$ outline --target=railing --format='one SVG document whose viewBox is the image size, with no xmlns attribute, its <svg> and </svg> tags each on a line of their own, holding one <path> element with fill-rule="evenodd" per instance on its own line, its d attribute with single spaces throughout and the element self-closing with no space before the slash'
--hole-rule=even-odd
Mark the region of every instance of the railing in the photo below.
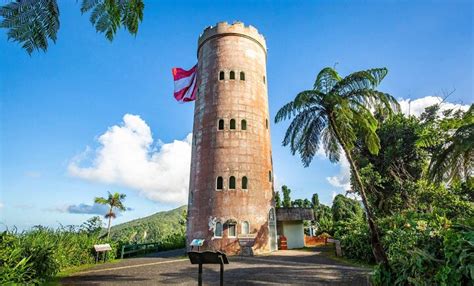
<svg viewBox="0 0 474 286">
<path fill-rule="evenodd" d="M 158 251 L 159 247 L 159 243 L 155 242 L 151 242 L 153 243 L 133 244 L 123 245 L 121 249 L 121 259 L 123 259 L 125 255 L 138 254 L 136 255 L 142 254 L 144 254 L 148 253 L 152 251 Z"/>
</svg>

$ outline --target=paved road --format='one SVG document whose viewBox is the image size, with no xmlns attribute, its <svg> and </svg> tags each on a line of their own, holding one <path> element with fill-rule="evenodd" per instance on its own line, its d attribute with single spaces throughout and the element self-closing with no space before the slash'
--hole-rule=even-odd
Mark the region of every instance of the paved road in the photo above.
<svg viewBox="0 0 474 286">
<path fill-rule="evenodd" d="M 290 250 L 286 251 L 279 251 L 266 256 L 246 257 L 230 257 L 230 264 L 225 266 L 224 279 L 226 285 L 271 285 L 282 284 L 305 285 L 368 285 L 367 280 L 369 270 L 345 265 L 323 256 L 317 251 L 312 252 L 306 251 Z M 191 265 L 187 258 L 182 257 L 154 257 L 126 259 L 118 263 L 99 265 L 87 271 L 65 278 L 60 282 L 64 285 L 159 285 L 173 284 L 188 285 L 197 285 L 197 265 Z M 203 270 L 203 279 L 204 285 L 219 285 L 219 265 L 204 265 Z"/>
</svg>

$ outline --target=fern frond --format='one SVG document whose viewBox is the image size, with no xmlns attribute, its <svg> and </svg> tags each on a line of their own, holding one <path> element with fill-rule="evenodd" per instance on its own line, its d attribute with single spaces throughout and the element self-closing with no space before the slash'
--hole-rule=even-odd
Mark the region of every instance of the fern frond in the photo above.
<svg viewBox="0 0 474 286">
<path fill-rule="evenodd" d="M 0 15 L 3 19 L 0 23 L 0 28 L 8 29 L 7 35 L 9 40 L 17 41 L 31 56 L 34 50 L 41 50 L 46 51 L 49 45 L 47 40 L 51 40 L 55 44 L 57 37 L 57 33 L 60 27 L 58 6 L 56 0 L 40 0 L 20 1 L 16 1 L 0 7 Z"/>
</svg>

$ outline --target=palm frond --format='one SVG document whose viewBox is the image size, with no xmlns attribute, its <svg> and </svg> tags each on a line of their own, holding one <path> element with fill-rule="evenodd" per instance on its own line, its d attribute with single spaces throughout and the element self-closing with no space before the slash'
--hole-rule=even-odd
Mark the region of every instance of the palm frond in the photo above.
<svg viewBox="0 0 474 286">
<path fill-rule="evenodd" d="M 95 203 L 100 204 L 107 205 L 109 201 L 109 200 L 102 197 L 96 197 L 94 200 Z"/>
<path fill-rule="evenodd" d="M 381 82 L 388 72 L 387 68 L 376 68 L 363 71 L 359 71 L 351 74 L 338 82 L 334 87 L 332 91 L 337 94 L 343 96 L 354 91 L 360 90 L 371 89 L 375 89 Z"/>
<path fill-rule="evenodd" d="M 319 105 L 320 100 L 323 94 L 317 91 L 311 90 L 306 90 L 298 93 L 294 100 L 284 105 L 277 113 L 275 117 L 275 123 L 277 123 L 284 120 L 289 119 L 296 114 L 301 110 L 315 106 Z"/>
<path fill-rule="evenodd" d="M 328 158 L 329 158 L 330 162 L 335 163 L 339 162 L 340 158 L 341 149 L 338 141 L 336 136 L 331 128 L 327 128 L 323 130 L 322 135 L 322 142 L 325 153 Z"/>
<path fill-rule="evenodd" d="M 117 31 L 122 27 L 129 31 L 134 36 L 138 31 L 139 25 L 143 19 L 143 15 L 144 5 L 143 0 L 83 0 L 81 6 L 81 12 L 84 13 L 91 12 L 89 19 L 96 29 L 96 31 L 105 34 L 105 36 L 109 41 L 113 40 Z"/>
<path fill-rule="evenodd" d="M 432 156 L 428 169 L 429 177 L 436 182 L 457 180 L 468 179 L 473 173 L 474 151 L 474 105 L 472 105 L 462 118 L 462 125 L 458 128 L 456 130 L 446 143 L 438 147 Z"/>
<path fill-rule="evenodd" d="M 31 55 L 34 50 L 41 50 L 46 51 L 48 48 L 48 41 L 50 40 L 55 44 L 57 37 L 57 33 L 60 27 L 58 6 L 56 0 L 19 0 L 0 7 L 0 16 L 4 19 L 0 23 L 0 28 L 8 29 L 7 35 L 8 39 L 20 43 L 25 50 Z"/>
<path fill-rule="evenodd" d="M 323 69 L 322 69 L 317 76 L 317 77 L 313 86 L 314 89 L 323 93 L 328 93 L 338 82 L 342 80 L 342 79 L 337 72 L 337 71 L 332 68 L 328 67 L 327 67 Z"/>
<path fill-rule="evenodd" d="M 302 160 L 304 166 L 307 167 L 309 166 L 312 160 L 318 149 L 320 140 L 322 133 L 323 129 L 325 129 L 327 125 L 322 114 L 318 114 L 308 121 L 307 120 L 302 132 L 298 132 L 296 137 L 291 146 L 290 146 L 293 151 L 297 150 Z"/>
</svg>

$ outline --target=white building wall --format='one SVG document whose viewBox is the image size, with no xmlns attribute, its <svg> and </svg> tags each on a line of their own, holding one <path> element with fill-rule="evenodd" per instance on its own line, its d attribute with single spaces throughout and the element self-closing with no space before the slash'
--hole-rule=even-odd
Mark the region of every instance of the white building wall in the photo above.
<svg viewBox="0 0 474 286">
<path fill-rule="evenodd" d="M 287 239 L 288 249 L 301 248 L 305 247 L 304 246 L 304 230 L 303 221 L 286 221 L 282 223 L 283 227 L 283 234 Z"/>
</svg>

